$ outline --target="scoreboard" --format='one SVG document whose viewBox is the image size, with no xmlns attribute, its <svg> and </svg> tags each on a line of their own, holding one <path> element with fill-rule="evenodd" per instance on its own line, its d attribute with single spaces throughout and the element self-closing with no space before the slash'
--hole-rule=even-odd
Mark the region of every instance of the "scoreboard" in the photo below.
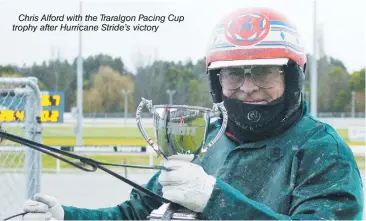
<svg viewBox="0 0 366 221">
<path fill-rule="evenodd" d="M 41 115 L 41 123 L 63 123 L 63 118 L 65 105 L 64 98 L 64 92 L 47 91 L 43 91 L 41 94 L 41 104 L 42 108 Z M 8 97 L 1 97 L 0 102 L 3 106 L 8 108 L 0 110 L 0 122 L 7 122 L 24 121 L 25 115 L 25 109 L 24 111 L 25 104 L 25 100 L 17 97 L 10 98 Z M 9 103 L 9 106 L 5 105 L 3 105 L 8 103 Z"/>
<path fill-rule="evenodd" d="M 63 123 L 63 118 L 65 105 L 64 98 L 64 92 L 57 92 L 49 91 L 49 92 L 42 94 L 41 99 L 42 110 L 41 115 L 41 122 L 58 123 Z"/>
</svg>

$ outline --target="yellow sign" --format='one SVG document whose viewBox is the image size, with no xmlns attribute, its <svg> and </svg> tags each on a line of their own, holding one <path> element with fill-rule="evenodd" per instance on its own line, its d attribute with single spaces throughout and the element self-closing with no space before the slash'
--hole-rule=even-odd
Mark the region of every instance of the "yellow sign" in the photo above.
<svg viewBox="0 0 366 221">
<path fill-rule="evenodd" d="M 54 123 L 59 121 L 59 115 L 60 115 L 58 110 L 42 110 L 41 115 L 41 122 L 52 122 Z"/>
<path fill-rule="evenodd" d="M 41 93 L 41 101 L 42 111 L 40 116 L 41 122 L 54 123 L 63 123 L 63 118 L 65 106 L 64 96 L 64 92 L 60 91 L 46 91 Z M 26 101 L 24 98 L 15 96 L 0 96 L 0 103 L 2 106 L 3 110 L 0 110 L 0 122 L 24 121 L 26 117 L 25 108 Z"/>
<path fill-rule="evenodd" d="M 16 120 L 23 121 L 24 119 L 24 111 L 5 110 L 1 110 L 0 113 L 0 122 L 5 122 L 18 121 Z"/>
<path fill-rule="evenodd" d="M 19 121 L 23 121 L 25 116 L 24 110 L 16 110 L 18 111 L 10 110 L 1 110 L 0 113 L 0 122 L 6 122 Z M 58 122 L 60 114 L 58 110 L 42 110 L 41 115 L 41 122 Z"/>
<path fill-rule="evenodd" d="M 41 99 L 42 99 L 41 103 L 43 104 L 40 104 L 44 107 L 53 106 L 58 106 L 60 105 L 60 101 L 61 99 L 60 95 L 56 94 L 54 95 L 42 95 Z"/>
</svg>

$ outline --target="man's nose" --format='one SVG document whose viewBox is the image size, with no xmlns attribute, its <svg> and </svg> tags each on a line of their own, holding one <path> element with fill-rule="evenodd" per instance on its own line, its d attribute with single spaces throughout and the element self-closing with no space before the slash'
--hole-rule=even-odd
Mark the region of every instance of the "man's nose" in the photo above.
<svg viewBox="0 0 366 221">
<path fill-rule="evenodd" d="M 256 83 L 255 83 L 250 75 L 246 75 L 244 79 L 244 81 L 240 88 L 240 90 L 246 93 L 251 93 L 259 89 L 259 88 Z"/>
</svg>

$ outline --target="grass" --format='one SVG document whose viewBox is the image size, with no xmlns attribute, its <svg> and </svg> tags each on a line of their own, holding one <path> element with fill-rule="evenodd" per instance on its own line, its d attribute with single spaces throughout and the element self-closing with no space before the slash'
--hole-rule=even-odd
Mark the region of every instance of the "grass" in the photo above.
<svg viewBox="0 0 366 221">
<path fill-rule="evenodd" d="M 149 165 L 149 155 L 142 153 L 111 153 L 103 154 L 105 153 L 83 154 L 77 154 L 83 156 L 102 162 L 121 164 L 144 165 Z M 24 168 L 25 158 L 25 153 L 7 153 L 5 154 L 0 154 L 0 168 L 15 168 L 19 169 Z M 42 169 L 56 169 L 56 161 L 58 160 L 48 155 L 43 154 L 41 155 Z M 161 157 L 157 158 L 154 153 L 153 158 L 153 165 L 159 165 L 161 160 L 164 158 Z M 71 165 L 60 160 L 60 168 L 75 168 Z M 81 163 L 77 160 L 75 160 L 68 157 L 63 157 L 75 163 Z"/>
<path fill-rule="evenodd" d="M 337 129 L 337 133 L 344 139 L 347 141 L 349 141 L 348 133 L 348 129 Z"/>
<path fill-rule="evenodd" d="M 356 162 L 358 166 L 360 171 L 365 171 L 366 167 L 365 169 L 365 156 L 355 156 Z"/>
<path fill-rule="evenodd" d="M 127 146 L 146 146 L 147 144 L 145 140 L 140 132 L 137 127 L 128 128 L 126 127 L 83 127 L 83 144 L 86 145 L 93 146 L 97 145 L 102 146 L 116 145 Z M 44 127 L 42 133 L 42 143 L 47 145 L 58 146 L 72 146 L 76 145 L 76 137 L 73 131 L 72 127 Z M 145 130 L 149 137 L 154 138 L 154 128 L 146 128 Z"/>
<path fill-rule="evenodd" d="M 138 128 L 136 127 L 83 127 L 83 135 L 85 138 L 92 137 L 103 137 L 107 138 L 114 137 L 143 138 Z M 42 137 L 75 137 L 75 135 L 72 128 L 70 127 L 44 127 L 42 133 Z M 145 129 L 149 136 L 153 136 L 153 128 L 148 128 L 146 129 Z"/>
</svg>

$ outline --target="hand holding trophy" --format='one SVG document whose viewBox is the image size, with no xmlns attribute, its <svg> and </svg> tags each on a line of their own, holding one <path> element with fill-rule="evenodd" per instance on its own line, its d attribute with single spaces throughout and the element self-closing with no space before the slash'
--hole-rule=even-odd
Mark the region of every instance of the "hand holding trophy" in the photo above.
<svg viewBox="0 0 366 221">
<path fill-rule="evenodd" d="M 190 160 L 197 157 L 202 159 L 204 155 L 221 137 L 225 132 L 228 119 L 227 112 L 222 102 L 214 104 L 212 109 L 197 106 L 181 105 L 152 105 L 152 101 L 142 98 L 136 112 L 136 117 L 137 125 L 142 135 L 148 144 L 157 152 L 158 156 L 162 156 L 166 159 L 172 156 L 179 155 Z M 163 204 L 158 210 L 154 210 L 151 214 L 150 219 L 167 219 L 167 214 L 172 219 L 196 219 L 196 213 L 182 207 L 178 207 L 174 204 Z M 148 110 L 153 116 L 153 123 L 155 131 L 155 135 L 156 145 L 146 133 L 141 124 L 141 111 L 145 105 Z M 212 118 L 219 117 L 222 115 L 223 119 L 221 128 L 215 137 L 209 141 L 207 139 L 209 125 Z"/>
</svg>

